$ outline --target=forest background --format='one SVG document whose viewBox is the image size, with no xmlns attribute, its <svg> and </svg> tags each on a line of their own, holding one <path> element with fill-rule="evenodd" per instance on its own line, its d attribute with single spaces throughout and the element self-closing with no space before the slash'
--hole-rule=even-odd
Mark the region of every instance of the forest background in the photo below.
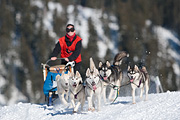
<svg viewBox="0 0 180 120">
<path fill-rule="evenodd" d="M 76 29 L 76 33 L 83 39 L 82 58 L 82 68 L 80 72 L 84 79 L 85 77 L 85 72 L 89 65 L 89 58 L 92 56 L 97 67 L 99 61 L 104 61 L 108 60 L 112 62 L 113 58 L 118 51 L 127 51 L 131 56 L 123 62 L 124 64 L 123 70 L 126 76 L 127 62 L 135 63 L 138 65 L 145 65 L 147 68 L 151 76 L 159 76 L 162 86 L 164 91 L 180 91 L 180 42 L 179 38 L 180 32 L 180 0 L 0 0 L 0 97 L 2 98 L 0 104 L 3 105 L 13 104 L 20 101 L 36 103 L 40 103 L 44 101 L 43 86 L 43 79 L 41 63 L 45 63 L 49 58 L 54 47 L 59 38 L 65 35 L 65 28 L 68 23 L 73 23 Z M 169 36 L 169 37 L 164 38 L 161 36 Z M 16 95 L 17 99 L 13 99 Z"/>
</svg>

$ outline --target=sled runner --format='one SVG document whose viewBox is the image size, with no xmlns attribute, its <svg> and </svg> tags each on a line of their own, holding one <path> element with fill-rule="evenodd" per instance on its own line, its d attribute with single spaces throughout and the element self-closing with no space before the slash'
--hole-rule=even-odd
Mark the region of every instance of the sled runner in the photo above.
<svg viewBox="0 0 180 120">
<path fill-rule="evenodd" d="M 60 63 L 62 62 L 60 61 L 64 58 L 58 58 L 58 59 L 54 61 L 50 60 L 48 60 L 45 64 L 41 63 L 43 71 L 43 76 L 44 82 L 43 91 L 45 95 L 45 101 L 46 101 L 48 106 L 49 106 L 53 105 L 53 101 L 57 99 L 58 97 L 57 88 L 57 84 L 55 80 L 56 76 L 59 74 L 61 76 L 63 70 L 65 74 L 67 74 L 69 70 L 69 72 L 74 72 L 73 68 L 75 64 L 75 62 L 74 61 L 70 62 L 69 62 L 65 65 L 56 65 Z M 58 63 L 57 62 L 58 60 Z"/>
</svg>

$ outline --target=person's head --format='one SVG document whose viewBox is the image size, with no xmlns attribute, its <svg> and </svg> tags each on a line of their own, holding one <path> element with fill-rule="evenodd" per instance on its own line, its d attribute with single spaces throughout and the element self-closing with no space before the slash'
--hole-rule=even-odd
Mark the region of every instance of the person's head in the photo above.
<svg viewBox="0 0 180 120">
<path fill-rule="evenodd" d="M 67 24 L 66 29 L 66 33 L 70 36 L 74 35 L 75 31 L 74 25 L 72 24 Z"/>
</svg>

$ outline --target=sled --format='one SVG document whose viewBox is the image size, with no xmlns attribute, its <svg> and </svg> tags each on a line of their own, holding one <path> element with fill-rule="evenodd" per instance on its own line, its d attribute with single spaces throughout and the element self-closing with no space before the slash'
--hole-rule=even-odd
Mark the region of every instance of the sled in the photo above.
<svg viewBox="0 0 180 120">
<path fill-rule="evenodd" d="M 45 64 L 41 63 L 42 68 L 43 72 L 43 81 L 44 79 L 43 91 L 45 95 L 45 103 L 46 101 L 48 106 L 52 106 L 53 105 L 53 101 L 55 101 L 58 97 L 57 88 L 57 84 L 55 80 L 56 76 L 57 75 L 59 74 L 61 76 L 63 70 L 65 74 L 67 74 L 69 70 L 69 72 L 74 72 L 73 66 L 74 68 L 75 63 L 74 61 L 70 62 L 69 62 L 65 65 L 63 65 L 59 64 L 62 62 L 60 62 L 63 58 L 58 58 L 54 61 L 55 60 L 48 60 Z M 52 66 L 53 61 L 54 62 L 60 61 L 59 62 L 60 63 L 54 63 Z M 50 63 L 51 61 L 51 65 Z"/>
</svg>

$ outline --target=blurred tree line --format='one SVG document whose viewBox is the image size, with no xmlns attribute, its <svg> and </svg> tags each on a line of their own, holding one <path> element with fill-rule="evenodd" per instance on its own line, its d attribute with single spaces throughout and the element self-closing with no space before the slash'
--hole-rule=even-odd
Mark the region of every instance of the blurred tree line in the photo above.
<svg viewBox="0 0 180 120">
<path fill-rule="evenodd" d="M 119 51 L 124 50 L 130 53 L 129 61 L 146 65 L 151 74 L 160 76 L 161 81 L 165 90 L 180 90 L 176 83 L 177 77 L 173 71 L 172 65 L 175 61 L 172 59 L 165 59 L 157 55 L 160 50 L 158 46 L 157 39 L 152 30 L 152 25 L 158 25 L 172 30 L 179 35 L 180 33 L 180 14 L 178 13 L 180 10 L 180 0 L 106 0 L 57 0 L 53 0 L 55 2 L 60 2 L 64 10 L 63 14 L 59 17 L 57 10 L 54 11 L 52 26 L 54 31 L 58 37 L 65 35 L 65 27 L 68 20 L 66 7 L 71 4 L 75 6 L 79 5 L 102 10 L 109 18 L 113 13 L 117 18 L 119 27 L 118 46 Z M 56 41 L 52 36 L 51 38 L 49 31 L 44 28 L 43 19 L 45 14 L 49 9 L 47 4 L 52 0 L 47 0 L 41 1 L 45 7 L 41 8 L 31 5 L 31 0 L 0 0 L 0 59 L 2 59 L 4 65 L 7 70 L 8 74 L 3 76 L 9 81 L 2 93 L 9 97 L 10 90 L 8 88 L 13 83 L 23 94 L 27 96 L 29 101 L 34 102 L 39 102 L 43 100 L 43 93 L 42 89 L 43 87 L 42 70 L 40 64 L 48 60 Z M 89 64 L 89 57 L 93 57 L 96 64 L 101 60 L 97 54 L 98 49 L 96 44 L 98 39 L 97 33 L 92 24 L 92 20 L 88 19 L 89 25 L 90 38 L 87 48 L 83 48 L 82 51 L 83 63 L 81 72 L 83 77 L 85 76 L 85 71 Z M 104 30 L 107 36 L 111 38 L 110 28 L 108 26 L 109 19 L 102 18 L 102 21 L 108 24 L 104 24 Z M 32 84 L 32 94 L 35 96 L 30 95 L 27 90 L 27 80 L 30 80 Z M 111 50 L 108 50 L 106 57 L 102 60 L 112 60 L 113 58 Z M 14 66 L 14 59 L 19 59 L 23 66 Z M 18 53 L 18 56 L 13 55 L 9 57 L 10 51 L 14 51 Z M 171 74 L 172 84 L 168 83 L 167 79 Z M 150 26 L 147 26 L 147 20 L 151 21 Z M 8 58 L 12 62 L 6 62 Z M 15 69 L 15 73 L 12 69 Z"/>
</svg>

